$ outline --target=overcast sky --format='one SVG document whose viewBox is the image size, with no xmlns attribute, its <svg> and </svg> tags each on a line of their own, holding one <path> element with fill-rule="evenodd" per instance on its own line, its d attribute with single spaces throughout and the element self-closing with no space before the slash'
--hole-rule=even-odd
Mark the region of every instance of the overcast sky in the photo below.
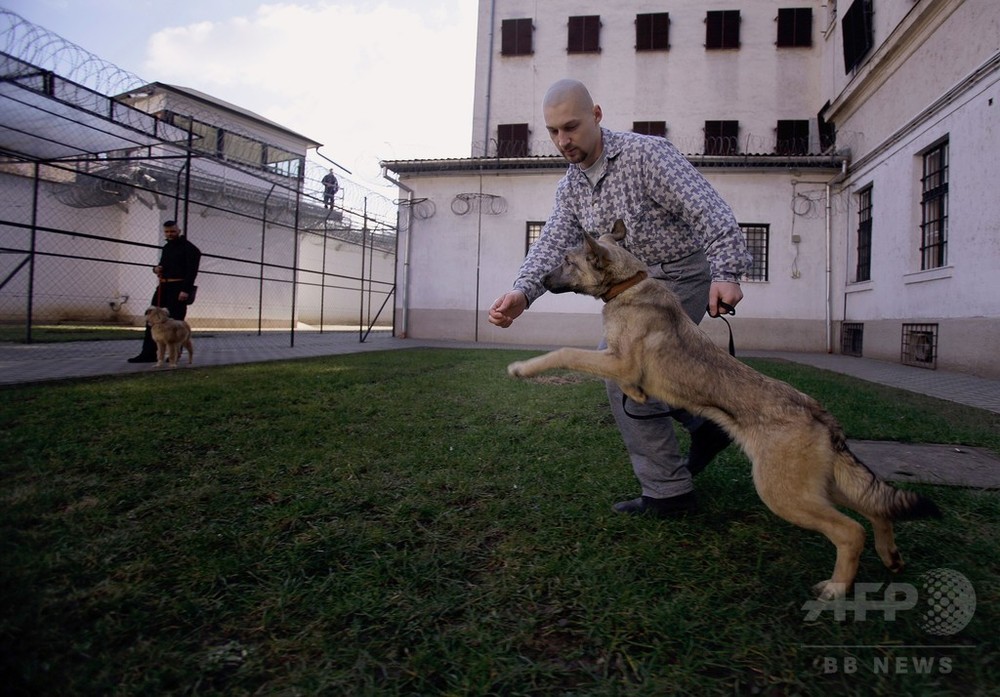
<svg viewBox="0 0 1000 697">
<path fill-rule="evenodd" d="M 319 151 L 353 172 L 357 178 L 377 187 L 386 184 L 379 177 L 378 160 L 469 156 L 471 141 L 477 0 L 304 0 L 281 2 L 270 0 L 0 0 L 1 6 L 146 80 L 194 88 L 258 113 L 324 145 Z"/>
</svg>

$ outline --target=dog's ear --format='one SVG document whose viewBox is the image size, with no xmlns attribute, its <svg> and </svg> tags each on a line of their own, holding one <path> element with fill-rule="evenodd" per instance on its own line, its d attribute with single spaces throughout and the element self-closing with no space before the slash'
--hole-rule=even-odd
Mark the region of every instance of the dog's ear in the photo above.
<svg viewBox="0 0 1000 697">
<path fill-rule="evenodd" d="M 592 236 L 588 233 L 584 232 L 585 245 L 587 249 L 587 256 L 588 262 L 592 264 L 595 268 L 602 268 L 607 260 L 608 256 L 608 251 Z"/>
<path fill-rule="evenodd" d="M 620 241 L 624 239 L 627 233 L 626 225 L 622 219 L 618 219 L 614 224 L 610 234 L 615 241 Z"/>
</svg>

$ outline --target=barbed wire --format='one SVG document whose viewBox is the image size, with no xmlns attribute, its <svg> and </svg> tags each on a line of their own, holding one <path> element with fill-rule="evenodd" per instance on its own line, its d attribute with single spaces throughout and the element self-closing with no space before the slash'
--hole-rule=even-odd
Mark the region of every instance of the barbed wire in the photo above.
<svg viewBox="0 0 1000 697">
<path fill-rule="evenodd" d="M 724 136 L 686 136 L 678 138 L 666 137 L 682 153 L 689 156 L 712 155 L 747 155 L 780 157 L 789 155 L 818 157 L 832 155 L 832 147 L 822 147 L 818 137 L 795 139 L 779 139 L 776 134 L 764 135 L 748 133 L 736 137 Z M 490 139 L 484 148 L 484 141 L 472 141 L 472 152 L 482 157 L 512 158 L 523 157 L 552 157 L 560 155 L 552 142 L 545 137 L 515 143 L 499 142 L 495 139 Z M 838 135 L 838 148 L 843 149 L 861 141 L 863 133 L 851 132 Z"/>
<path fill-rule="evenodd" d="M 486 215 L 500 215 L 506 212 L 507 206 L 506 200 L 502 196 L 482 193 L 473 192 L 471 193 L 459 193 L 452 199 L 451 208 L 456 215 L 462 216 L 474 211 L 479 211 Z"/>
<path fill-rule="evenodd" d="M 43 28 L 33 24 L 11 11 L 0 7 L 0 51 L 52 72 L 105 95 L 120 94 L 147 84 L 142 78 L 107 61 L 79 46 Z"/>
<path fill-rule="evenodd" d="M 36 25 L 6 9 L 0 7 L 0 51 L 30 66 L 17 66 L 19 70 L 43 69 L 109 98 L 113 98 L 139 91 L 151 82 L 110 62 L 46 29 Z M 65 204 L 83 208 L 122 203 L 135 193 L 134 185 L 145 177 L 162 178 L 164 170 L 179 167 L 161 161 L 154 163 L 108 166 L 101 177 L 85 179 L 81 186 L 62 190 L 58 195 Z M 347 174 L 341 174 L 341 188 L 335 206 L 349 219 L 374 219 L 376 228 L 387 228 L 394 225 L 396 210 L 392 200 Z M 196 101 L 186 100 L 183 117 L 198 122 L 215 125 L 242 138 L 246 148 L 259 147 L 259 135 L 231 121 L 222 124 L 217 111 L 209 107 L 199 107 Z M 302 176 L 302 195 L 322 201 L 323 186 L 321 181 L 328 167 L 311 151 L 305 158 Z M 234 183 L 207 168 L 201 174 L 204 191 L 216 190 L 219 196 L 232 196 Z M 253 153 L 232 152 L 235 158 L 226 161 L 226 166 L 260 178 L 261 173 L 240 160 L 253 161 Z M 245 192 L 235 192 L 233 213 L 248 213 L 255 205 Z M 18 75 L 3 75 L 5 79 L 17 80 Z M 152 185 L 149 190 L 164 192 Z M 280 184 L 288 187 L 289 181 Z"/>
</svg>

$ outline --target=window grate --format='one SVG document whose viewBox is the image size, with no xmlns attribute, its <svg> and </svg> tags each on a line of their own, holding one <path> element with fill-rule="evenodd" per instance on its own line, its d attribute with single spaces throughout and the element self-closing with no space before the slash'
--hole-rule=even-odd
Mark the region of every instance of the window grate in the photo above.
<svg viewBox="0 0 1000 697">
<path fill-rule="evenodd" d="M 938 341 L 938 324 L 902 324 L 901 362 L 906 365 L 911 365 L 931 369 L 936 369 Z"/>
<path fill-rule="evenodd" d="M 540 238 L 545 222 L 543 221 L 528 221 L 526 224 L 526 251 Z"/>
<path fill-rule="evenodd" d="M 948 141 L 945 141 L 925 153 L 923 159 L 922 193 L 921 206 L 922 215 L 921 234 L 921 270 L 941 267 L 947 265 L 948 219 L 949 161 Z"/>
<path fill-rule="evenodd" d="M 863 353 L 863 333 L 864 327 L 863 323 L 854 323 L 844 322 L 841 326 L 841 354 L 856 357 L 862 357 Z"/>
<path fill-rule="evenodd" d="M 855 276 L 855 282 L 871 281 L 872 214 L 872 186 L 869 186 L 859 192 L 858 197 L 858 211 L 859 224 L 857 234 L 857 262 Z"/>
<path fill-rule="evenodd" d="M 748 249 L 752 257 L 752 266 L 743 277 L 743 281 L 751 281 L 768 282 L 768 276 L 769 224 L 745 224 L 741 223 L 740 227 L 745 236 Z"/>
</svg>

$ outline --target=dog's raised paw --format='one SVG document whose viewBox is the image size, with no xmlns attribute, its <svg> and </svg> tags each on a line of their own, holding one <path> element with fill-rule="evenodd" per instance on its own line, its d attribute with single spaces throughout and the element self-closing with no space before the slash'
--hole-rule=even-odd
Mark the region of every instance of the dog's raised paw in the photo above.
<svg viewBox="0 0 1000 697">
<path fill-rule="evenodd" d="M 524 366 L 524 362 L 515 362 L 508 365 L 507 370 L 509 376 L 516 377 L 523 377 L 524 375 L 523 370 Z"/>
</svg>

